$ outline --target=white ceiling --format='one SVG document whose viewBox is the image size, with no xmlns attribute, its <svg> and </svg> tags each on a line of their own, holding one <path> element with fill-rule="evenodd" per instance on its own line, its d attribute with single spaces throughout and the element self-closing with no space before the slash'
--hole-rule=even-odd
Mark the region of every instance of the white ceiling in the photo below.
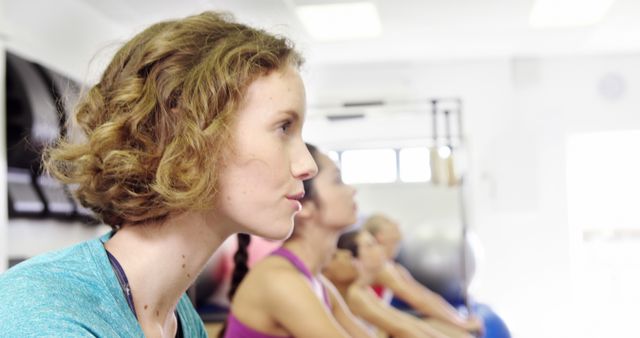
<svg viewBox="0 0 640 338">
<path fill-rule="evenodd" d="M 379 38 L 341 42 L 314 42 L 304 31 L 293 10 L 296 4 L 326 2 L 317 0 L 82 0 L 127 31 L 135 32 L 152 22 L 162 19 L 182 16 L 208 9 L 230 11 L 241 21 L 262 27 L 274 32 L 282 33 L 294 40 L 311 63 L 386 62 L 524 56 L 539 56 L 576 54 L 631 53 L 640 52 L 640 0 L 617 0 L 603 21 L 599 25 L 588 27 L 535 30 L 528 27 L 528 19 L 533 0 L 374 0 L 378 7 L 384 31 Z"/>
</svg>

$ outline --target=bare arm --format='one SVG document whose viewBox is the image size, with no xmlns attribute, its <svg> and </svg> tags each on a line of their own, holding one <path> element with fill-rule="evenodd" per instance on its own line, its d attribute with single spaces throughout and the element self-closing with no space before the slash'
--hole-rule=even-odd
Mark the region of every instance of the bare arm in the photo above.
<svg viewBox="0 0 640 338">
<path fill-rule="evenodd" d="M 412 321 L 417 319 L 412 319 L 407 315 L 402 314 L 401 312 L 391 308 L 382 303 L 377 297 L 366 290 L 354 285 L 349 289 L 348 298 L 348 303 L 354 314 L 359 316 L 368 322 L 374 325 L 391 336 L 400 338 L 429 337 L 437 337 L 437 334 L 432 335 L 426 334 L 419 325 Z"/>
<path fill-rule="evenodd" d="M 320 279 L 328 292 L 334 316 L 340 324 L 348 333 L 351 337 L 358 338 L 363 338 L 367 337 L 370 338 L 374 337 L 357 319 L 352 313 L 333 284 L 328 279 L 321 277 Z"/>
<path fill-rule="evenodd" d="M 432 317 L 467 331 L 482 331 L 482 324 L 475 318 L 468 320 L 460 316 L 452 306 L 439 295 L 433 292 L 415 280 L 405 268 L 396 263 L 392 263 L 387 265 L 378 277 L 378 281 L 393 291 L 394 295 L 401 299 L 410 305 L 416 310 L 424 315 Z"/>
<path fill-rule="evenodd" d="M 292 336 L 303 338 L 346 337 L 350 336 L 341 326 L 314 292 L 306 279 L 296 271 L 279 271 L 270 276 L 267 289 L 266 306 L 277 323 L 282 327 Z"/>
</svg>

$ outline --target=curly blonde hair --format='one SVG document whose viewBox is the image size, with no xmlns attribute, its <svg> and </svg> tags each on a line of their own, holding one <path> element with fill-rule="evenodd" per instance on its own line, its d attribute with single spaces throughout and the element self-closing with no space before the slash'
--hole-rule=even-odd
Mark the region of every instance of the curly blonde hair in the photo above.
<svg viewBox="0 0 640 338">
<path fill-rule="evenodd" d="M 131 39 L 117 52 L 98 83 L 88 90 L 75 109 L 74 121 L 84 133 L 85 141 L 78 143 L 62 138 L 43 152 L 44 167 L 53 176 L 65 183 L 76 186 L 75 195 L 82 205 L 90 209 L 105 223 L 112 226 L 162 219 L 174 212 L 210 208 L 215 198 L 219 171 L 223 163 L 224 151 L 230 144 L 230 125 L 250 83 L 257 78 L 290 65 L 298 68 L 303 61 L 289 40 L 236 22 L 227 14 L 205 12 L 188 18 L 154 24 Z"/>
</svg>

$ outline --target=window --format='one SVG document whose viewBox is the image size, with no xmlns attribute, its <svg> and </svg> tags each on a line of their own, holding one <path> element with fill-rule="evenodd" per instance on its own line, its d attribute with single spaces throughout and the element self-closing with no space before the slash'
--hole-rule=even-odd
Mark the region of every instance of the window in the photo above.
<svg viewBox="0 0 640 338">
<path fill-rule="evenodd" d="M 399 177 L 402 182 L 425 182 L 430 180 L 431 176 L 430 162 L 429 149 L 425 147 L 418 147 L 414 148 L 404 148 L 399 151 Z"/>
<path fill-rule="evenodd" d="M 370 149 L 366 150 L 346 150 L 341 153 L 341 167 L 343 180 L 347 183 L 388 183 L 395 182 L 397 178 L 397 172 L 396 151 L 392 149 Z"/>
<path fill-rule="evenodd" d="M 340 154 L 336 151 L 331 150 L 326 152 L 329 158 L 333 161 L 339 166 L 340 160 Z"/>
</svg>

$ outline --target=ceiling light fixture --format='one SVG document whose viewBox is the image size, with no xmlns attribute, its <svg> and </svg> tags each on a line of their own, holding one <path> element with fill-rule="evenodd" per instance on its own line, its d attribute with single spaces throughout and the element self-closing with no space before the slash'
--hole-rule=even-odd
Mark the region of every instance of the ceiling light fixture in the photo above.
<svg viewBox="0 0 640 338">
<path fill-rule="evenodd" d="M 370 2 L 354 2 L 352 3 L 339 3 L 320 5 L 302 5 L 296 7 L 296 13 L 309 34 L 315 39 L 323 41 L 333 41 L 377 37 L 381 32 L 381 24 L 376 6 Z"/>
<path fill-rule="evenodd" d="M 529 24 L 534 28 L 571 27 L 594 25 L 602 20 L 614 2 L 616 0 L 536 0 L 531 11 Z"/>
</svg>

